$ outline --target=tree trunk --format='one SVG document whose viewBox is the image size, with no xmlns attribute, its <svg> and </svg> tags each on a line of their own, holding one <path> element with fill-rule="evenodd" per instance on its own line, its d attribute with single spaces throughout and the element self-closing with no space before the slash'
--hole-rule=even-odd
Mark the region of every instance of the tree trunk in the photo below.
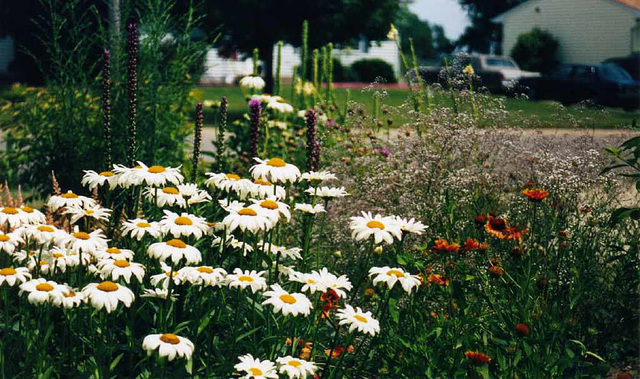
<svg viewBox="0 0 640 379">
<path fill-rule="evenodd" d="M 120 34 L 121 27 L 120 10 L 120 0 L 110 0 L 109 5 L 109 12 L 110 30 L 112 38 L 112 44 L 114 47 L 117 43 L 113 42 L 117 41 Z"/>
</svg>

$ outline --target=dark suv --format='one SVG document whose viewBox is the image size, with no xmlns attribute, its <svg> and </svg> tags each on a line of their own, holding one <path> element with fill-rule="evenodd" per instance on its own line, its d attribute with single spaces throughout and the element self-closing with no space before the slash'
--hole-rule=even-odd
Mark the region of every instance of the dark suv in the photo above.
<svg viewBox="0 0 640 379">
<path fill-rule="evenodd" d="M 533 99 L 548 99 L 560 101 L 566 104 L 575 103 L 586 100 L 591 100 L 602 106 L 621 107 L 627 110 L 640 109 L 640 82 L 636 81 L 623 69 L 615 64 L 606 63 L 593 65 L 581 64 L 562 64 L 550 73 L 539 78 L 524 78 L 520 80 L 520 84 L 529 89 L 529 96 Z"/>
</svg>

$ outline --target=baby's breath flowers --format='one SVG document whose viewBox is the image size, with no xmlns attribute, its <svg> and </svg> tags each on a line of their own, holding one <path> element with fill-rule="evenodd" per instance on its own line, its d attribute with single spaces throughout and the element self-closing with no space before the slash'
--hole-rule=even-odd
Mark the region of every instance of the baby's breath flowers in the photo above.
<svg viewBox="0 0 640 379">
<path fill-rule="evenodd" d="M 298 314 L 309 315 L 312 307 L 311 301 L 303 294 L 299 293 L 291 293 L 284 290 L 277 283 L 271 286 L 271 291 L 265 291 L 263 295 L 269 298 L 261 303 L 264 305 L 271 304 L 274 308 L 274 313 L 282 312 L 285 316 L 290 314 L 296 317 Z"/>
<path fill-rule="evenodd" d="M 260 179 L 267 180 L 274 183 L 296 182 L 301 175 L 300 170 L 294 165 L 287 163 L 282 158 L 272 158 L 268 160 L 263 160 L 254 156 L 254 160 L 259 163 L 250 168 L 250 171 L 254 179 Z"/>
<path fill-rule="evenodd" d="M 314 205 L 305 203 L 296 203 L 294 207 L 294 209 L 305 213 L 311 214 L 315 214 L 325 212 L 327 212 L 322 204 L 318 204 Z"/>
<path fill-rule="evenodd" d="M 349 331 L 351 332 L 357 329 L 358 331 L 375 336 L 375 334 L 380 332 L 379 322 L 373 318 L 370 311 L 364 312 L 358 307 L 354 308 L 350 305 L 346 305 L 344 309 L 338 310 L 336 314 L 340 320 L 339 325 L 349 325 Z"/>
<path fill-rule="evenodd" d="M 416 275 L 411 275 L 410 273 L 406 272 L 400 268 L 391 268 L 387 266 L 382 267 L 372 267 L 369 271 L 369 276 L 376 276 L 373 280 L 374 285 L 380 282 L 385 282 L 391 290 L 398 281 L 405 291 L 410 294 L 413 288 L 418 287 L 421 283 L 420 278 Z"/>
<path fill-rule="evenodd" d="M 0 268 L 0 286 L 4 285 L 5 282 L 7 286 L 12 287 L 16 284 L 21 284 L 26 282 L 31 279 L 31 275 L 29 272 L 28 268 L 22 267 L 16 267 L 18 268 L 10 267 L 6 267 L 4 268 Z"/>
<path fill-rule="evenodd" d="M 167 357 L 169 361 L 171 361 L 178 357 L 188 360 L 192 356 L 194 349 L 194 344 L 188 339 L 184 337 L 169 333 L 165 333 L 163 334 L 150 334 L 145 337 L 142 344 L 143 349 L 147 351 L 148 355 L 150 355 L 157 350 L 160 357 Z"/>
<path fill-rule="evenodd" d="M 91 207 L 95 205 L 95 200 L 84 196 L 78 195 L 72 192 L 73 191 L 69 191 L 58 195 L 51 196 L 47 204 L 50 210 L 54 212 L 61 208 L 65 207 L 74 206 L 82 208 L 87 207 Z"/>
<path fill-rule="evenodd" d="M 188 237 L 193 236 L 197 239 L 199 239 L 206 233 L 209 228 L 204 219 L 191 214 L 185 213 L 179 214 L 166 210 L 164 212 L 165 215 L 159 223 L 160 228 L 164 234 L 170 233 L 173 237 L 178 238 L 182 236 Z"/>
<path fill-rule="evenodd" d="M 222 224 L 226 226 L 229 233 L 233 232 L 234 230 L 238 228 L 243 231 L 249 230 L 251 232 L 255 233 L 262 230 L 267 230 L 272 228 L 273 224 L 272 220 L 268 218 L 264 212 L 251 208 L 245 207 L 247 208 L 235 209 L 231 208 L 227 209 L 229 213 L 222 221 Z"/>
<path fill-rule="evenodd" d="M 235 268 L 232 274 L 227 275 L 226 280 L 230 288 L 237 287 L 241 289 L 244 289 L 249 286 L 254 294 L 259 290 L 265 290 L 267 287 L 266 280 L 264 277 L 266 271 L 257 272 L 254 270 L 249 271 L 249 270 L 244 271 L 239 268 Z"/>
<path fill-rule="evenodd" d="M 149 235 L 155 239 L 161 235 L 161 231 L 159 227 L 157 222 L 150 222 L 145 219 L 138 218 L 123 222 L 121 229 L 123 236 L 129 236 L 138 240 L 139 242 L 145 235 Z"/>
<path fill-rule="evenodd" d="M 121 303 L 126 307 L 130 307 L 135 298 L 134 293 L 128 288 L 111 281 L 104 281 L 100 283 L 91 283 L 84 287 L 82 291 L 91 305 L 97 310 L 102 310 L 103 308 L 109 313 L 117 309 L 118 304 Z"/>
<path fill-rule="evenodd" d="M 375 244 L 379 244 L 384 241 L 388 244 L 392 244 L 394 237 L 399 240 L 402 238 L 402 232 L 400 226 L 395 217 L 390 216 L 384 217 L 378 214 L 374 216 L 369 212 L 362 212 L 362 216 L 357 216 L 351 217 L 350 227 L 352 231 L 352 238 L 358 241 L 362 240 L 366 240 L 373 236 Z"/>
<path fill-rule="evenodd" d="M 238 358 L 240 362 L 234 366 L 235 370 L 246 373 L 239 379 L 278 379 L 278 375 L 275 364 L 268 360 L 261 360 L 254 358 L 251 354 L 247 354 Z"/>
<path fill-rule="evenodd" d="M 186 243 L 179 239 L 172 239 L 166 242 L 159 242 L 150 245 L 147 251 L 147 254 L 152 257 L 161 261 L 165 261 L 169 257 L 174 264 L 178 264 L 183 258 L 187 264 L 199 264 L 202 260 L 202 255 L 198 249 Z"/>
<path fill-rule="evenodd" d="M 279 373 L 287 375 L 290 379 L 303 379 L 309 376 L 313 376 L 316 372 L 318 367 L 315 363 L 302 359 L 290 356 L 286 356 L 275 359 L 279 366 Z"/>
<path fill-rule="evenodd" d="M 59 284 L 53 281 L 48 281 L 42 277 L 38 279 L 35 279 L 25 282 L 20 285 L 20 294 L 27 292 L 28 294 L 28 299 L 29 303 L 36 305 L 47 303 L 51 301 L 53 295 L 61 292 L 65 290 L 65 286 Z"/>
<path fill-rule="evenodd" d="M 99 173 L 95 171 L 91 170 L 84 170 L 85 174 L 82 179 L 81 184 L 91 190 L 95 188 L 103 186 L 107 183 L 111 191 L 117 186 L 118 182 L 118 176 L 112 171 L 104 171 Z"/>
<path fill-rule="evenodd" d="M 141 168 L 134 171 L 133 175 L 137 176 L 140 180 L 140 184 L 144 183 L 149 186 L 156 187 L 166 186 L 169 183 L 176 185 L 183 183 L 184 178 L 180 171 L 180 167 L 175 168 L 162 166 L 158 165 L 148 166 L 138 160 L 138 164 Z"/>
<path fill-rule="evenodd" d="M 139 263 L 131 262 L 127 260 L 120 260 L 104 259 L 97 262 L 97 267 L 100 271 L 101 278 L 116 281 L 120 278 L 123 278 L 126 283 L 129 284 L 132 276 L 136 278 L 139 283 L 142 283 L 145 273 L 144 266 Z"/>
</svg>

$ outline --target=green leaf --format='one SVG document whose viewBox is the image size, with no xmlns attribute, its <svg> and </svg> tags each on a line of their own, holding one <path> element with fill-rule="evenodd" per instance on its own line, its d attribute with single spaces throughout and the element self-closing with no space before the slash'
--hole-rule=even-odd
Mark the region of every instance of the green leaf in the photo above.
<svg viewBox="0 0 640 379">
<path fill-rule="evenodd" d="M 112 372 L 122 358 L 124 354 L 125 353 L 122 353 L 116 357 L 111 363 L 110 365 L 110 369 Z"/>
<path fill-rule="evenodd" d="M 587 355 L 591 356 L 603 362 L 606 362 L 603 358 L 596 354 L 590 351 L 587 351 L 586 354 Z"/>
<path fill-rule="evenodd" d="M 389 300 L 389 312 L 392 319 L 395 323 L 398 323 L 399 319 L 399 311 L 397 305 L 397 300 L 393 298 L 392 298 L 390 299 Z"/>
<path fill-rule="evenodd" d="M 52 372 L 54 368 L 54 366 L 50 366 L 47 370 L 38 377 L 38 379 L 48 379 L 51 375 Z"/>
<path fill-rule="evenodd" d="M 236 342 L 238 342 L 247 337 L 251 335 L 261 329 L 262 329 L 262 326 L 255 328 L 252 330 L 241 335 L 236 338 Z"/>
<path fill-rule="evenodd" d="M 193 359 L 191 358 L 186 362 L 185 367 L 186 372 L 191 375 L 193 374 Z"/>
<path fill-rule="evenodd" d="M 573 359 L 575 357 L 575 353 L 568 347 L 567 346 L 565 350 L 567 354 L 567 356 L 571 359 Z"/>
<path fill-rule="evenodd" d="M 196 335 L 199 336 L 202 332 L 208 325 L 209 324 L 214 311 L 212 311 L 203 318 L 199 326 L 198 327 Z"/>
</svg>

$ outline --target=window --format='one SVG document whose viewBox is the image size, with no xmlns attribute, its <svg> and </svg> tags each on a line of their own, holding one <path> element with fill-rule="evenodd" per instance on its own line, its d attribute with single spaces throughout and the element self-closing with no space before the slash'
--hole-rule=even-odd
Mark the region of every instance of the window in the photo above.
<svg viewBox="0 0 640 379">
<path fill-rule="evenodd" d="M 517 68 L 516 64 L 510 60 L 504 59 L 492 58 L 490 58 L 485 60 L 488 67 L 493 67 Z"/>
</svg>

